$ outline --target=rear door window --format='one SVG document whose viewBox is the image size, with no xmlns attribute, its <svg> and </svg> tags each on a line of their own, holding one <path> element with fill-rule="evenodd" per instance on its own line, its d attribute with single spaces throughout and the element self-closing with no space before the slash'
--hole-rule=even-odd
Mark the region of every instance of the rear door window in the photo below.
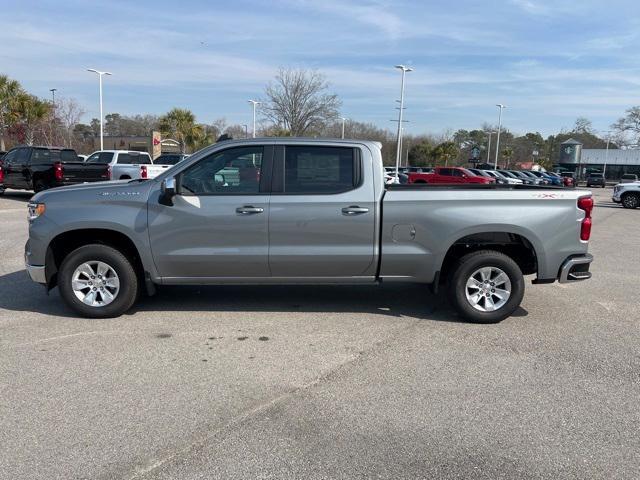
<svg viewBox="0 0 640 480">
<path fill-rule="evenodd" d="M 359 182 L 359 170 L 354 149 L 349 147 L 299 146 L 287 146 L 285 150 L 284 167 L 284 193 L 295 194 L 333 194 L 345 192 L 356 188 Z"/>
<path fill-rule="evenodd" d="M 85 163 L 107 164 L 110 163 L 113 158 L 114 152 L 97 152 L 88 157 Z"/>
</svg>

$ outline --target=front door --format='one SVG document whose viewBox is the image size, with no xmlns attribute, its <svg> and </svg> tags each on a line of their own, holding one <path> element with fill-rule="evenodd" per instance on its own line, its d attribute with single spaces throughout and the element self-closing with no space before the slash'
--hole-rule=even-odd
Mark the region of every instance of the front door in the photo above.
<svg viewBox="0 0 640 480">
<path fill-rule="evenodd" d="M 231 148 L 213 153 L 175 175 L 179 194 L 174 197 L 172 206 L 159 203 L 157 198 L 149 198 L 149 230 L 152 253 L 160 276 L 178 281 L 229 278 L 268 277 L 268 232 L 269 202 L 268 185 L 273 147 L 258 145 Z"/>
<path fill-rule="evenodd" d="M 269 263 L 272 276 L 277 277 L 333 278 L 358 277 L 372 277 L 375 273 L 374 257 L 377 205 L 375 198 L 371 157 L 369 152 L 356 147 L 305 145 L 278 146 L 274 161 L 273 186 L 270 207 L 269 234 Z"/>
</svg>

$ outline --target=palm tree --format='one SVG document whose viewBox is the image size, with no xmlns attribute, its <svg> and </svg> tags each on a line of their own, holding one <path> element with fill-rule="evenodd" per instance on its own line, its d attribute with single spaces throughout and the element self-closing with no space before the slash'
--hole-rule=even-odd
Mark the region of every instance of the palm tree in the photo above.
<svg viewBox="0 0 640 480">
<path fill-rule="evenodd" d="M 513 149 L 509 146 L 505 146 L 501 153 L 502 153 L 502 155 L 506 160 L 506 164 L 505 168 L 508 169 L 510 164 L 511 159 L 514 153 Z"/>
<path fill-rule="evenodd" d="M 202 139 L 203 136 L 202 127 L 195 123 L 195 115 L 189 109 L 174 108 L 159 119 L 159 128 L 163 136 L 169 135 L 172 136 L 179 142 L 182 154 L 185 152 L 187 146 L 192 146 L 196 143 L 196 139 Z"/>
<path fill-rule="evenodd" d="M 19 122 L 24 126 L 25 143 L 28 145 L 33 145 L 36 128 L 39 122 L 48 116 L 52 106 L 50 102 L 40 100 L 36 96 L 24 93 L 20 93 L 15 100 L 15 110 L 19 116 Z"/>
<path fill-rule="evenodd" d="M 0 75 L 0 150 L 5 150 L 5 142 L 4 135 L 5 129 L 15 118 L 13 107 L 17 96 L 22 93 L 22 89 L 19 83 L 5 75 Z"/>
<path fill-rule="evenodd" d="M 212 144 L 215 140 L 212 134 L 205 129 L 202 125 L 196 124 L 187 134 L 185 138 L 185 143 L 191 150 L 193 152 L 197 151 L 207 146 Z"/>
<path fill-rule="evenodd" d="M 449 161 L 454 158 L 458 155 L 458 148 L 455 143 L 450 141 L 447 141 L 440 144 L 432 150 L 432 154 L 436 162 L 440 159 L 444 159 L 446 167 Z"/>
</svg>

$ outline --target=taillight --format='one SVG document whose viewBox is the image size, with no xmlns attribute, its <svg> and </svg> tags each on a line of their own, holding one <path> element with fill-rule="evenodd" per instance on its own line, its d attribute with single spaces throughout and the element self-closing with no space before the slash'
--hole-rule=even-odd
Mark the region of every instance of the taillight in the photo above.
<svg viewBox="0 0 640 480">
<path fill-rule="evenodd" d="M 3 183 L 4 179 L 4 173 L 1 163 L 0 165 L 0 184 Z"/>
<path fill-rule="evenodd" d="M 112 176 L 112 168 L 110 164 L 107 169 L 107 173 L 106 176 L 108 180 L 111 180 Z"/>
<path fill-rule="evenodd" d="M 142 165 L 141 168 L 141 178 L 143 179 L 147 179 L 148 177 L 147 167 L 144 165 Z"/>
<path fill-rule="evenodd" d="M 592 223 L 592 217 L 591 217 L 594 204 L 593 198 L 590 196 L 586 196 L 578 198 L 577 203 L 578 208 L 585 212 L 585 216 L 581 224 L 580 239 L 587 242 L 590 238 Z"/>
<path fill-rule="evenodd" d="M 63 168 L 62 163 L 58 162 L 54 162 L 54 176 L 57 182 L 58 181 L 62 181 L 63 179 Z"/>
</svg>

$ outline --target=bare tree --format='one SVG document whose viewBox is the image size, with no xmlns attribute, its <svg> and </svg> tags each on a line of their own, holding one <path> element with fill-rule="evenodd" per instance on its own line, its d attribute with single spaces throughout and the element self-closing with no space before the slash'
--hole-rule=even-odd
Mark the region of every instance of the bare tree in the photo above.
<svg viewBox="0 0 640 480">
<path fill-rule="evenodd" d="M 341 102 L 336 94 L 327 93 L 328 85 L 324 75 L 314 70 L 281 68 L 274 81 L 266 87 L 265 92 L 267 100 L 261 108 L 267 118 L 290 132 L 292 136 L 301 136 L 323 128 L 325 124 L 337 118 Z"/>
<path fill-rule="evenodd" d="M 625 137 L 628 132 L 632 135 L 633 139 L 631 143 L 640 144 L 640 106 L 635 106 L 626 110 L 626 115 L 610 126 L 616 133 L 616 143 L 621 144 L 627 143 Z"/>
<path fill-rule="evenodd" d="M 578 117 L 575 122 L 572 132 L 579 133 L 593 133 L 593 129 L 592 122 L 588 118 L 584 117 Z"/>
<path fill-rule="evenodd" d="M 73 132 L 75 127 L 79 122 L 85 112 L 74 98 L 61 98 L 56 101 L 55 110 L 55 116 L 60 122 L 63 132 L 64 145 L 67 147 L 73 147 L 74 136 Z"/>
</svg>

